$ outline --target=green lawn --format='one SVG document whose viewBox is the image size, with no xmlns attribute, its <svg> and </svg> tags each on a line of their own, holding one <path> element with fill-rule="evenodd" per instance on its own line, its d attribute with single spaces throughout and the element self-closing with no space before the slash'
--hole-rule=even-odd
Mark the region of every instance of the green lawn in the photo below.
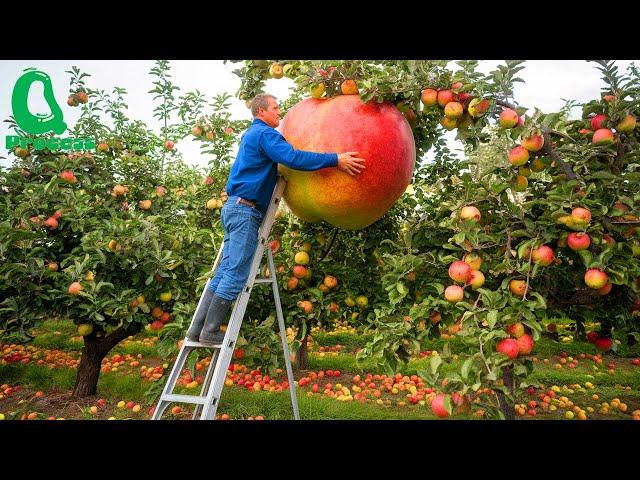
<svg viewBox="0 0 640 480">
<path fill-rule="evenodd" d="M 596 353 L 594 346 L 585 342 L 561 343 L 543 336 L 536 344 L 537 361 L 529 384 L 548 390 L 551 386 L 566 387 L 557 396 L 566 396 L 583 408 L 591 407 L 596 411 L 592 416 L 596 418 L 600 403 L 617 397 L 628 406 L 627 414 L 612 410 L 605 418 L 630 418 L 630 412 L 640 408 L 640 367 L 631 366 L 629 358 L 640 356 L 640 346 L 620 346 L 617 357 L 607 356 L 599 366 L 589 359 L 579 359 L 577 368 L 571 370 L 565 365 L 560 370 L 555 366 L 560 360 L 559 353 L 564 352 L 577 359 L 580 353 Z M 398 401 L 404 401 L 404 391 L 397 395 L 385 394 L 384 399 L 391 400 L 391 405 L 380 405 L 371 401 L 364 403 L 353 401 L 342 402 L 318 393 L 308 397 L 308 387 L 296 389 L 302 419 L 434 419 L 429 406 L 412 405 L 398 406 Z M 352 387 L 351 375 L 367 373 L 386 373 L 376 368 L 374 360 L 366 360 L 360 364 L 356 363 L 355 352 L 372 337 L 342 332 L 336 334 L 314 333 L 314 346 L 309 355 L 309 371 L 340 370 L 344 386 Z M 17 384 L 32 394 L 13 406 L 8 398 L 0 399 L 0 413 L 27 412 L 34 392 L 41 390 L 46 393 L 71 391 L 75 382 L 76 369 L 63 367 L 50 368 L 33 364 L 12 363 L 0 366 L 0 382 L 13 386 Z M 95 402 L 98 397 L 105 398 L 110 406 L 109 415 L 116 418 L 149 418 L 148 409 L 152 402 L 145 394 L 151 385 L 140 377 L 138 369 L 125 365 L 118 372 L 102 373 L 99 380 L 97 397 L 86 400 Z M 225 413 L 235 420 L 260 415 L 268 419 L 289 419 L 293 416 L 289 392 L 254 392 L 238 386 L 224 388 L 218 413 Z M 82 345 L 71 322 L 53 321 L 43 324 L 37 331 L 38 337 L 30 344 L 38 348 L 80 352 Z M 143 332 L 122 343 L 111 353 L 142 355 L 141 365 L 158 365 L 161 360 L 154 345 L 141 343 L 151 335 L 147 332 Z M 428 368 L 429 357 L 413 359 L 400 370 L 403 375 L 411 375 Z M 129 410 L 116 408 L 116 403 L 121 400 L 137 402 L 143 409 L 133 417 Z M 76 407 L 77 413 L 73 418 L 97 418 L 89 410 L 90 403 Z M 573 384 L 583 385 L 587 382 L 593 383 L 595 388 L 566 393 L 566 388 Z M 336 355 L 326 353 L 320 356 L 319 347 L 341 345 L 343 349 Z M 566 409 L 559 409 L 555 412 L 541 412 L 536 418 L 562 418 Z M 458 337 L 449 341 L 452 353 L 459 353 L 463 347 Z M 441 351 L 446 341 L 441 339 L 429 346 L 430 350 Z M 444 372 L 458 369 L 460 361 L 454 361 L 443 366 Z M 616 365 L 615 373 L 609 373 L 607 365 L 613 361 Z M 473 418 L 473 407 L 470 412 L 455 418 Z M 162 378 L 154 387 L 160 390 L 166 378 Z M 538 400 L 535 396 L 525 397 L 519 401 Z M 176 418 L 190 418 L 187 412 Z M 598 400 L 591 400 L 594 394 L 598 395 Z"/>
</svg>

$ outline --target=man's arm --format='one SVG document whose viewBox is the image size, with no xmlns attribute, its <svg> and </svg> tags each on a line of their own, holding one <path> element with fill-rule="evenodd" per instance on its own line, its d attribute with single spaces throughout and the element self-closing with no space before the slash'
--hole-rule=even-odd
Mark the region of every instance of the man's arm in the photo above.
<svg viewBox="0 0 640 480">
<path fill-rule="evenodd" d="M 334 167 L 338 165 L 338 155 L 335 153 L 318 153 L 294 149 L 284 138 L 280 133 L 275 130 L 265 130 L 260 137 L 260 145 L 263 150 L 270 159 L 277 163 L 281 163 L 288 167 L 296 170 L 311 171 L 329 167 Z"/>
</svg>

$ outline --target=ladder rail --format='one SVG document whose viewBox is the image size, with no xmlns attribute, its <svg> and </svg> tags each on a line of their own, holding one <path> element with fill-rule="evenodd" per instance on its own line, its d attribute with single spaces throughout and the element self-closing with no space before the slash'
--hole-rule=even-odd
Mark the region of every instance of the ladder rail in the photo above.
<svg viewBox="0 0 640 480">
<path fill-rule="evenodd" d="M 210 419 L 215 417 L 224 383 L 235 345 L 254 283 L 264 254 L 264 250 L 275 218 L 275 213 L 278 208 L 286 182 L 283 177 L 279 177 L 268 208 L 259 231 L 258 243 L 252 259 L 249 276 L 245 285 L 236 300 L 227 328 L 213 376 L 212 384 L 207 396 L 207 400 L 205 404 L 200 419 Z M 273 278 L 277 277 L 273 271 Z"/>
<path fill-rule="evenodd" d="M 163 398 L 172 394 L 175 385 L 186 360 L 194 348 L 184 348 L 184 340 L 181 348 L 161 394 L 160 399 L 152 417 L 152 420 L 160 419 L 166 408 L 171 402 L 164 402 Z M 201 295 L 193 315 L 189 328 L 194 322 L 199 309 L 203 301 L 206 291 L 209 287 L 211 281 L 213 277 L 213 274 L 207 281 Z M 221 245 L 210 272 L 215 272 L 221 260 L 223 245 Z M 186 350 L 186 354 L 182 353 Z"/>
<path fill-rule="evenodd" d="M 285 361 L 290 393 L 294 414 L 294 420 L 300 420 L 296 393 L 295 388 L 295 381 L 293 375 L 286 333 L 286 329 L 279 294 L 276 277 L 274 273 L 272 288 L 276 307 L 276 311 Z M 267 254 L 270 271 L 275 272 L 275 266 L 271 249 L 267 248 Z"/>
<path fill-rule="evenodd" d="M 284 177 L 278 175 L 271 201 L 259 230 L 257 246 L 253 256 L 248 279 L 236 300 L 222 343 L 217 345 L 206 345 L 184 339 L 177 357 L 151 419 L 159 420 L 170 403 L 179 402 L 195 404 L 192 419 L 214 419 L 216 414 L 228 369 L 254 284 L 271 283 L 285 359 L 288 380 L 295 420 L 300 420 L 294 380 L 286 337 L 286 331 L 277 283 L 276 271 L 272 252 L 267 243 L 286 184 Z M 199 396 L 174 394 L 173 391 L 189 355 L 197 348 L 209 348 L 213 350 L 211 358 Z M 267 247 L 267 262 L 272 273 L 269 279 L 256 278 L 265 253 Z M 211 282 L 213 275 L 206 283 L 191 321 L 192 324 L 203 301 L 205 293 Z M 211 271 L 215 272 L 221 260 L 223 248 L 223 244 L 219 249 Z"/>
</svg>

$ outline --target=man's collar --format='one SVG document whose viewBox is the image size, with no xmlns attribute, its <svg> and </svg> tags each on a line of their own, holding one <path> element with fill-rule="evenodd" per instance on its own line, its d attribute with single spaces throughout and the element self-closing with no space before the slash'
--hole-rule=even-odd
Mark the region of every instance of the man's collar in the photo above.
<svg viewBox="0 0 640 480">
<path fill-rule="evenodd" d="M 254 118 L 253 123 L 253 124 L 257 124 L 258 123 L 262 124 L 266 126 L 269 126 L 264 121 L 258 118 Z"/>
</svg>

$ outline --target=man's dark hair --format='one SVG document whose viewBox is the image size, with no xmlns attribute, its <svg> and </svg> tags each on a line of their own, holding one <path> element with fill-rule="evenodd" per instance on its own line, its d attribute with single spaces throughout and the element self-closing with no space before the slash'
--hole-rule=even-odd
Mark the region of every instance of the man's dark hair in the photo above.
<svg viewBox="0 0 640 480">
<path fill-rule="evenodd" d="M 258 114 L 261 108 L 266 110 L 269 105 L 268 99 L 271 98 L 276 99 L 276 97 L 270 94 L 264 93 L 260 93 L 253 98 L 251 102 L 251 111 L 253 116 L 256 117 Z"/>
</svg>

